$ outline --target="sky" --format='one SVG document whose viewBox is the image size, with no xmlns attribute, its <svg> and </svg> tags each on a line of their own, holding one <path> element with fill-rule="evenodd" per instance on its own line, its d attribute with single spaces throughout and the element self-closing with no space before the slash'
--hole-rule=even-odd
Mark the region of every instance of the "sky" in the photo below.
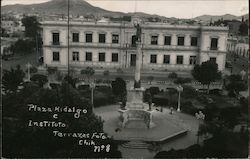
<svg viewBox="0 0 250 159">
<path fill-rule="evenodd" d="M 163 16 L 169 17 L 184 18 L 191 18 L 202 15 L 207 14 L 212 15 L 216 15 L 231 14 L 239 16 L 248 13 L 249 7 L 248 0 L 174 0 L 118 0 L 85 0 L 93 6 L 97 6 L 104 9 L 112 11 L 118 11 L 127 13 L 128 12 L 143 12 L 151 14 L 157 14 Z M 17 4 L 25 4 L 40 3 L 50 1 L 48 0 L 2 0 L 2 5 Z"/>
</svg>

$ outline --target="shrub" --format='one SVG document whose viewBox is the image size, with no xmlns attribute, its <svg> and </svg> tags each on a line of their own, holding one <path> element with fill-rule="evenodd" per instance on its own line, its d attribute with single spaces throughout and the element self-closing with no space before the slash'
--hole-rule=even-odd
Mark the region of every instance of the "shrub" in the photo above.
<svg viewBox="0 0 250 159">
<path fill-rule="evenodd" d="M 177 78 L 178 77 L 177 73 L 173 72 L 169 74 L 168 77 L 168 78 L 173 79 Z"/>
<path fill-rule="evenodd" d="M 113 104 L 114 102 L 114 97 L 113 95 L 108 93 L 102 92 L 99 90 L 95 90 L 94 93 L 94 106 L 97 107 L 104 106 L 109 104 Z"/>
<path fill-rule="evenodd" d="M 89 85 L 79 85 L 78 88 L 80 90 L 89 90 L 90 89 Z"/>
<path fill-rule="evenodd" d="M 209 91 L 209 94 L 220 96 L 222 95 L 222 90 L 218 89 L 213 89 Z"/>
<path fill-rule="evenodd" d="M 120 68 L 118 68 L 117 71 L 117 73 L 123 73 L 123 70 Z"/>
<path fill-rule="evenodd" d="M 48 67 L 47 70 L 48 74 L 53 74 L 57 72 L 58 68 L 56 67 Z"/>
<path fill-rule="evenodd" d="M 53 89 L 58 89 L 60 86 L 60 84 L 56 83 L 50 83 L 50 87 Z"/>
<path fill-rule="evenodd" d="M 186 113 L 193 115 L 197 112 L 199 111 L 199 109 L 193 106 L 192 102 L 191 101 L 187 101 L 182 103 L 181 104 L 181 110 Z"/>
<path fill-rule="evenodd" d="M 151 95 L 153 96 L 159 93 L 160 92 L 159 87 L 151 87 L 148 89 Z"/>
<path fill-rule="evenodd" d="M 41 87 L 43 87 L 44 84 L 48 82 L 47 76 L 39 74 L 36 74 L 31 77 L 31 81 L 35 82 L 36 83 Z"/>
<path fill-rule="evenodd" d="M 187 98 L 196 98 L 198 94 L 198 93 L 193 87 L 184 85 L 183 88 L 182 97 Z"/>
<path fill-rule="evenodd" d="M 169 104 L 169 101 L 167 96 L 160 94 L 156 95 L 155 95 L 152 100 L 153 103 L 155 103 L 155 105 L 166 106 Z"/>
<path fill-rule="evenodd" d="M 30 66 L 30 73 L 37 73 L 38 69 L 36 67 L 32 66 L 31 68 Z M 28 69 L 26 69 L 26 72 L 28 72 Z"/>
<path fill-rule="evenodd" d="M 108 76 L 110 74 L 109 70 L 105 70 L 103 73 L 104 76 Z"/>
<path fill-rule="evenodd" d="M 191 79 L 190 78 L 186 78 L 178 77 L 174 82 L 174 83 L 179 84 L 190 83 L 191 81 Z"/>
</svg>

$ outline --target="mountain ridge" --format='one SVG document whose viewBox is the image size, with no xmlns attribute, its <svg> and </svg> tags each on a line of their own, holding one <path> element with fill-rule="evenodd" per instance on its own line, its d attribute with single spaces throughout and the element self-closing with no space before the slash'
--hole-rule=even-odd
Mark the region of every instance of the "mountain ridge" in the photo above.
<svg viewBox="0 0 250 159">
<path fill-rule="evenodd" d="M 41 15 L 56 14 L 63 14 L 67 15 L 67 10 L 68 5 L 67 0 L 49 0 L 51 1 L 41 3 L 24 5 L 25 4 L 18 4 L 2 6 L 2 13 L 7 13 L 11 11 L 14 12 L 26 14 L 31 13 L 37 13 Z M 173 19 L 183 19 L 185 18 L 170 17 L 160 16 L 162 15 L 144 13 L 144 12 L 131 13 L 116 12 L 103 9 L 99 7 L 96 7 L 83 0 L 70 0 L 70 7 L 75 8 L 71 10 L 70 9 L 70 14 L 75 15 L 87 15 L 94 14 L 92 15 L 112 16 L 117 17 L 127 15 L 131 15 L 138 14 L 139 16 L 150 17 L 155 17 Z M 203 14 L 205 15 L 198 16 L 194 18 L 186 18 L 192 20 L 208 22 L 212 19 L 212 21 L 216 21 L 222 18 L 225 20 L 241 19 L 241 16 L 236 16 L 231 14 L 217 15 L 213 15 Z M 242 15 L 245 19 L 249 19 L 249 14 L 246 14 Z"/>
</svg>

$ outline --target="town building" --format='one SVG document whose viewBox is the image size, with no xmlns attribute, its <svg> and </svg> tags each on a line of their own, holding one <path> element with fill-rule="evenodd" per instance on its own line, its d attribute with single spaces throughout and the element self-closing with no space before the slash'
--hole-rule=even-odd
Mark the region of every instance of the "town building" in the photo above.
<svg viewBox="0 0 250 159">
<path fill-rule="evenodd" d="M 43 49 L 44 67 L 50 67 L 67 68 L 68 66 L 81 69 L 88 66 L 93 67 L 107 69 L 125 69 L 135 67 L 136 59 L 136 30 L 134 25 L 141 20 L 137 17 L 133 17 L 131 22 L 126 22 L 98 21 L 92 22 L 70 21 L 68 29 L 67 21 L 45 21 L 42 23 L 43 29 Z M 192 70 L 195 64 L 200 64 L 205 61 L 211 60 L 217 63 L 219 70 L 223 71 L 225 68 L 227 39 L 228 33 L 228 28 L 220 26 L 185 25 L 174 25 L 162 23 L 139 22 L 142 29 L 142 50 L 143 56 L 141 69 L 146 70 L 183 71 L 188 71 Z M 67 39 L 69 32 L 69 41 Z"/>
<path fill-rule="evenodd" d="M 246 37 L 240 36 L 230 36 L 230 38 L 228 38 L 228 42 L 227 47 L 228 52 L 233 55 L 236 56 L 243 58 L 247 60 L 249 59 L 249 38 L 247 35 Z"/>
<path fill-rule="evenodd" d="M 7 34 L 11 34 L 20 32 L 24 32 L 25 31 L 25 27 L 23 26 L 22 25 L 21 21 L 15 20 L 2 20 L 1 23 L 1 28 L 3 28 L 6 32 Z"/>
</svg>

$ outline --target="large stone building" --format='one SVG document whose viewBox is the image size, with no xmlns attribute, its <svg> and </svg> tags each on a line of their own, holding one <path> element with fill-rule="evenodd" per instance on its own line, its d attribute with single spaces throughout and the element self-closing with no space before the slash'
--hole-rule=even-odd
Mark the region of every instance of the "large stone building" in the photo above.
<svg viewBox="0 0 250 159">
<path fill-rule="evenodd" d="M 78 68 L 80 69 L 88 66 L 102 68 L 106 69 L 131 68 L 135 67 L 136 57 L 136 35 L 136 30 L 133 24 L 140 19 L 136 18 L 132 18 L 131 22 L 81 22 L 71 21 L 68 29 L 68 26 L 66 21 L 47 21 L 43 22 L 43 43 L 44 63 L 46 67 L 50 67 L 67 68 L 67 66 Z M 141 23 L 142 33 L 142 53 L 143 51 L 142 69 L 147 70 L 181 71 L 191 71 L 194 65 L 209 60 L 215 61 L 218 65 L 219 70 L 224 70 L 225 66 L 226 52 L 228 29 L 227 27 L 203 26 L 199 25 L 194 26 L 188 25 L 171 25 L 164 23 L 148 23 Z M 69 30 L 69 42 L 68 39 L 68 31 Z"/>
</svg>

